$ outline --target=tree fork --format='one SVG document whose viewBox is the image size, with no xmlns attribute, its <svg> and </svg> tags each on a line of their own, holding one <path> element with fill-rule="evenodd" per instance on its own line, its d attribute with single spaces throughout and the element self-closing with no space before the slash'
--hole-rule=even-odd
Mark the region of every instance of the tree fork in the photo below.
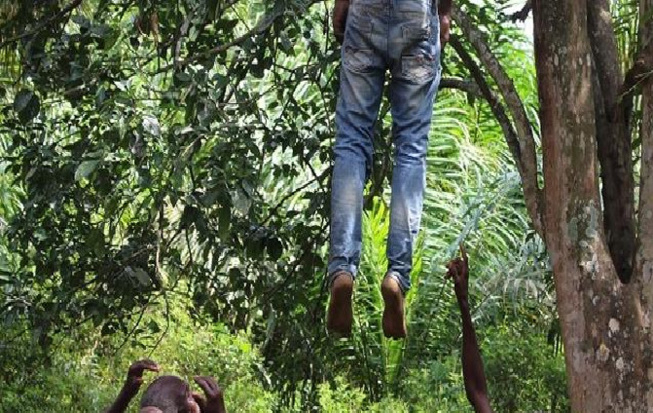
<svg viewBox="0 0 653 413">
<path fill-rule="evenodd" d="M 544 163 L 544 220 L 547 248 L 551 255 L 556 286 L 557 304 L 562 330 L 572 412 L 644 412 L 653 410 L 653 397 L 648 394 L 653 376 L 648 374 L 650 363 L 645 354 L 649 345 L 642 342 L 641 313 L 637 291 L 633 284 L 624 285 L 619 280 L 606 242 L 599 189 L 597 149 L 597 120 L 592 83 L 595 76 L 587 22 L 587 2 L 583 0 L 534 0 L 536 66 L 537 70 Z"/>
<path fill-rule="evenodd" d="M 626 284 L 630 281 L 632 273 L 632 265 L 635 249 L 635 219 L 634 178 L 632 160 L 632 145 L 630 135 L 629 118 L 620 108 L 619 100 L 623 81 L 615 35 L 610 14 L 610 5 L 608 0 L 588 0 L 588 33 L 592 50 L 594 78 L 592 83 L 595 97 L 595 114 L 597 125 L 598 158 L 601 166 L 602 190 L 604 208 L 603 215 L 608 246 L 620 280 Z"/>
</svg>

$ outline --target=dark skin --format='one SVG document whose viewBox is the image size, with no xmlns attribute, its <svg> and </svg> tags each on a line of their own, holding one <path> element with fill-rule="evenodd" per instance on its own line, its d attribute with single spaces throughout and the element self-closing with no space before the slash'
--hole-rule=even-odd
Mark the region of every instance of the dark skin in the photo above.
<svg viewBox="0 0 653 413">
<path fill-rule="evenodd" d="M 160 371 L 160 367 L 155 362 L 145 359 L 133 363 L 130 367 L 128 371 L 127 377 L 119 394 L 113 404 L 105 413 L 121 413 L 125 411 L 131 401 L 139 391 L 143 383 L 143 375 L 145 371 L 149 371 L 156 372 Z"/>
<path fill-rule="evenodd" d="M 463 341 L 463 348 L 462 359 L 464 383 L 467 397 L 477 413 L 492 413 L 487 391 L 487 385 L 481 356 L 474 328 L 472 322 L 469 306 L 468 297 L 468 281 L 469 275 L 468 258 L 464 246 L 460 245 L 461 257 L 457 258 L 451 261 L 447 266 L 447 277 L 453 281 L 454 285 L 454 289 L 460 310 L 462 319 Z"/>
<path fill-rule="evenodd" d="M 192 394 L 189 384 L 178 376 L 164 375 L 155 379 L 146 389 L 141 398 L 140 407 L 140 413 L 161 413 L 161 407 L 175 407 L 178 413 L 201 413 L 200 408 Z"/>
<path fill-rule="evenodd" d="M 452 0 L 440 0 L 438 7 L 438 11 L 440 22 L 440 38 L 442 48 L 448 43 L 450 38 L 451 20 Z"/>
<path fill-rule="evenodd" d="M 194 392 L 189 397 L 187 411 L 191 412 L 210 413 L 226 413 L 223 391 L 212 377 L 204 376 L 196 376 L 194 380 L 204 392 L 204 396 Z M 159 372 L 160 368 L 157 364 L 150 360 L 140 360 L 132 364 L 129 368 L 127 378 L 119 394 L 113 404 L 105 413 L 124 413 L 131 401 L 138 393 L 143 383 L 143 375 L 145 371 Z M 177 393 L 186 389 L 167 388 L 166 391 Z M 143 407 L 140 411 L 158 411 L 158 409 L 150 407 Z"/>
<path fill-rule="evenodd" d="M 347 18 L 350 2 L 349 0 L 336 0 L 333 13 L 333 20 L 332 22 L 333 26 L 334 34 L 338 43 L 342 44 L 344 40 L 344 36 L 346 25 Z"/>
<path fill-rule="evenodd" d="M 337 41 L 341 44 L 343 43 L 346 26 L 347 17 L 350 4 L 350 0 L 336 0 L 333 13 L 333 30 Z M 440 23 L 440 38 L 441 46 L 444 47 L 449 40 L 450 36 L 451 20 L 452 0 L 441 0 L 438 5 L 438 11 Z"/>
<path fill-rule="evenodd" d="M 193 379 L 200 387 L 204 391 L 205 397 L 203 397 L 195 393 L 193 395 L 202 413 L 226 413 L 226 409 L 224 401 L 224 396 L 222 390 L 212 377 L 204 376 L 197 376 Z"/>
</svg>

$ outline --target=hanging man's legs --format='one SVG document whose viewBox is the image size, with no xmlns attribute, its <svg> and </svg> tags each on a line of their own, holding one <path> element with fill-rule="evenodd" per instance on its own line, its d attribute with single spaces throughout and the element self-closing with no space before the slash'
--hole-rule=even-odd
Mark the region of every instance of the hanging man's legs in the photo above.
<svg viewBox="0 0 653 413">
<path fill-rule="evenodd" d="M 360 260 L 363 190 L 372 162 L 374 125 L 377 118 L 384 85 L 386 66 L 384 52 L 387 46 L 387 18 L 389 11 L 388 0 L 353 0 L 350 7 L 342 53 L 342 61 L 339 98 L 337 106 L 336 119 L 337 134 L 334 151 L 335 161 L 332 179 L 330 256 L 328 269 L 331 299 L 327 316 L 327 328 L 344 335 L 350 335 L 352 322 L 351 298 L 353 283 Z"/>
<path fill-rule="evenodd" d="M 352 322 L 351 299 L 354 279 L 360 259 L 363 189 L 372 161 L 373 148 L 372 144 L 373 128 L 378 112 L 386 70 L 389 66 L 392 73 L 390 92 L 393 120 L 393 139 L 395 147 L 395 163 L 392 182 L 391 223 L 387 249 L 389 269 L 382 285 L 382 291 L 386 307 L 383 318 L 383 326 L 386 336 L 400 338 L 406 335 L 404 316 L 404 294 L 410 287 L 413 244 L 419 228 L 425 182 L 425 161 L 432 108 L 440 77 L 440 63 L 439 24 L 433 0 L 353 0 L 349 12 L 343 47 L 340 96 L 336 116 L 337 131 L 331 207 L 331 244 L 329 266 L 331 301 L 327 317 L 327 325 L 330 330 L 349 335 Z"/>
<path fill-rule="evenodd" d="M 433 105 L 440 79 L 440 59 L 439 20 L 430 0 L 398 0 L 395 16 L 397 23 L 391 27 L 389 50 L 392 75 L 389 92 L 393 121 L 394 165 L 392 176 L 391 221 L 387 245 L 388 271 L 381 286 L 385 305 L 382 324 L 385 335 L 394 338 L 405 337 L 404 296 L 411 285 L 410 276 L 414 243 L 419 232 L 425 186 L 426 157 Z"/>
</svg>

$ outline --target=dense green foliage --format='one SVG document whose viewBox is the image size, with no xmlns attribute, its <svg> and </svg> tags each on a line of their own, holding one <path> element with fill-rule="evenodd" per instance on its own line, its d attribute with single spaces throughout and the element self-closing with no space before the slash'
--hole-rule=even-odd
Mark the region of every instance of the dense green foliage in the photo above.
<svg viewBox="0 0 653 413">
<path fill-rule="evenodd" d="M 330 151 L 334 134 L 333 117 L 338 81 L 339 52 L 327 28 L 330 3 L 304 0 L 250 1 L 183 0 L 175 2 L 93 0 L 71 9 L 64 0 L 0 6 L 3 69 L 0 103 L 0 381 L 0 411 L 98 411 L 111 401 L 130 362 L 149 354 L 170 373 L 215 375 L 224 387 L 231 411 L 400 411 L 448 412 L 469 410 L 462 386 L 459 315 L 442 269 L 464 238 L 471 253 L 473 313 L 483 350 L 491 398 L 498 411 L 566 410 L 565 368 L 559 348 L 548 259 L 540 240 L 530 232 L 517 175 L 501 132 L 485 102 L 472 93 L 444 89 L 438 98 L 429 150 L 428 190 L 422 235 L 413 273 L 415 287 L 408 296 L 409 339 L 404 343 L 384 340 L 380 326 L 382 302 L 378 286 L 385 269 L 388 185 L 391 174 L 389 108 L 384 104 L 375 139 L 376 162 L 367 192 L 363 260 L 355 294 L 355 332 L 352 340 L 334 341 L 323 328 L 327 293 L 324 282 L 328 235 Z M 514 79 L 533 121 L 537 122 L 533 63 L 523 34 L 492 1 L 459 3 L 468 8 Z M 445 76 L 467 77 L 467 71 L 449 48 L 445 52 Z"/>
</svg>

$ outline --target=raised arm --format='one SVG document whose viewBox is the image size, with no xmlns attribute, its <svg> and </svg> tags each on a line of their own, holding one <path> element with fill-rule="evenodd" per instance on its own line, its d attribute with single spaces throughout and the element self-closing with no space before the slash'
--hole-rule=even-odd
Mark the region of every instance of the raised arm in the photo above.
<svg viewBox="0 0 653 413">
<path fill-rule="evenodd" d="M 105 413 L 124 413 L 132 399 L 136 396 L 143 382 L 143 374 L 145 370 L 158 372 L 160 368 L 157 364 L 150 360 L 141 360 L 133 363 L 129 368 L 127 377 L 119 394 L 114 402 Z"/>
<path fill-rule="evenodd" d="M 446 275 L 454 281 L 454 288 L 461 314 L 462 320 L 463 342 L 462 364 L 465 389 L 467 397 L 477 413 L 492 413 L 487 392 L 487 387 L 482 360 L 470 312 L 468 298 L 468 260 L 464 247 L 461 246 L 462 258 L 456 258 L 447 265 L 448 271 Z"/>
<path fill-rule="evenodd" d="M 204 397 L 198 394 L 194 393 L 193 396 L 200 407 L 201 413 L 226 413 L 226 409 L 224 401 L 224 395 L 223 391 L 213 378 L 208 376 L 195 376 L 194 380 L 202 389 L 204 393 Z"/>
</svg>

